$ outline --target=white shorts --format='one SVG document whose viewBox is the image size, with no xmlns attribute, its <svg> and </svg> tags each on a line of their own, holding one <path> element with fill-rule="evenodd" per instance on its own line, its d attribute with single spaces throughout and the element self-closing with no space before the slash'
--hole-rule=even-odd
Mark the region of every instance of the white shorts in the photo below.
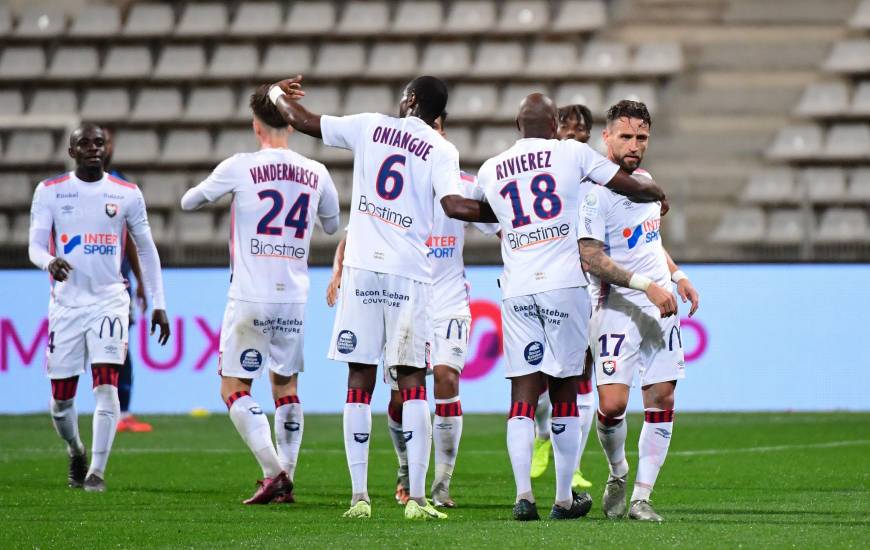
<svg viewBox="0 0 870 550">
<path fill-rule="evenodd" d="M 611 294 L 605 305 L 595 309 L 591 323 L 591 345 L 595 369 L 597 386 L 616 383 L 631 386 L 635 374 L 639 374 L 641 386 L 684 378 L 684 359 L 678 315 L 662 319 L 656 306 L 639 307 L 616 294 Z"/>
<path fill-rule="evenodd" d="M 583 374 L 585 350 L 587 346 L 590 312 L 591 308 L 589 295 L 585 287 L 572 287 L 502 300 L 502 316 L 506 365 L 506 377 L 510 378 L 540 372 L 560 379 Z"/>
<path fill-rule="evenodd" d="M 432 340 L 431 366 L 445 365 L 461 373 L 465 363 L 471 320 L 471 316 L 458 316 L 436 319 L 434 323 L 434 332 Z"/>
<path fill-rule="evenodd" d="M 259 378 L 265 365 L 278 375 L 291 376 L 304 370 L 303 352 L 305 303 L 263 303 L 242 301 L 230 298 L 225 309 L 220 336 L 219 375 L 245 379 Z"/>
<path fill-rule="evenodd" d="M 124 291 L 93 305 L 78 307 L 66 307 L 51 301 L 49 307 L 49 337 L 46 358 L 46 369 L 49 379 L 62 379 L 84 374 L 87 365 L 100 364 L 122 365 L 127 355 L 130 302 L 128 293 Z"/>
<path fill-rule="evenodd" d="M 427 366 L 431 322 L 429 312 L 431 285 L 396 275 L 346 267 L 343 271 L 336 316 L 328 358 L 337 361 L 377 365 L 383 354 L 385 367 L 402 366 L 423 368 Z"/>
</svg>

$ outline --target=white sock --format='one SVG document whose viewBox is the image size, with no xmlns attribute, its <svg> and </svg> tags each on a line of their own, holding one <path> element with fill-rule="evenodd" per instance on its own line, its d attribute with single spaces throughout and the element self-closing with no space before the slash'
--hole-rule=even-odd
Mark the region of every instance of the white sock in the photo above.
<svg viewBox="0 0 870 550">
<path fill-rule="evenodd" d="M 304 428 L 304 417 L 301 403 L 296 402 L 281 405 L 276 408 L 274 429 L 278 457 L 280 466 L 287 474 L 290 479 L 294 479 Z"/>
<path fill-rule="evenodd" d="M 597 428 L 599 440 L 610 465 L 610 473 L 614 476 L 621 477 L 627 474 L 629 469 L 625 456 L 625 443 L 627 435 L 627 423 L 624 413 L 616 425 L 610 426 L 605 426 L 599 418 Z"/>
<path fill-rule="evenodd" d="M 91 464 L 87 475 L 95 474 L 103 478 L 116 431 L 116 427 L 120 413 L 120 405 L 117 387 L 109 384 L 101 384 L 93 389 L 95 400 L 95 407 L 93 419 L 93 435 Z"/>
<path fill-rule="evenodd" d="M 400 471 L 407 475 L 408 467 L 408 460 L 406 444 L 404 439 L 402 423 L 393 419 L 388 413 L 387 418 L 389 431 L 394 450 L 396 454 Z"/>
<path fill-rule="evenodd" d="M 544 391 L 539 397 L 537 406 L 535 412 L 535 418 L 536 436 L 538 439 L 545 440 L 550 439 L 551 404 L 548 392 Z"/>
<path fill-rule="evenodd" d="M 448 399 L 436 399 L 436 413 L 433 424 L 434 432 L 435 464 L 435 474 L 433 486 L 440 484 L 448 489 L 452 477 L 463 427 L 463 420 L 459 396 Z"/>
<path fill-rule="evenodd" d="M 514 475 L 517 493 L 517 501 L 524 498 L 533 502 L 530 470 L 535 436 L 535 423 L 531 418 L 524 416 L 515 416 L 508 419 L 507 424 L 507 446 Z"/>
<path fill-rule="evenodd" d="M 405 443 L 407 451 L 409 475 L 409 492 L 410 498 L 417 499 L 425 498 L 425 481 L 428 470 L 431 448 L 431 421 L 428 403 L 425 399 L 410 399 L 404 401 L 402 417 L 403 421 L 402 426 L 405 437 Z"/>
<path fill-rule="evenodd" d="M 58 434 L 68 444 L 68 452 L 70 456 L 83 454 L 85 449 L 79 435 L 77 412 L 74 398 L 66 400 L 59 401 L 52 398 L 50 404 L 50 412 L 53 424 Z"/>
<path fill-rule="evenodd" d="M 567 509 L 571 507 L 572 501 L 572 478 L 578 460 L 580 440 L 580 418 L 576 416 L 553 416 L 551 424 L 551 439 L 553 443 L 554 458 L 556 477 L 556 492 L 555 501 L 557 505 Z"/>
<path fill-rule="evenodd" d="M 229 416 L 240 435 L 255 457 L 262 469 L 264 478 L 274 478 L 282 471 L 274 445 L 271 438 L 271 431 L 267 419 L 260 406 L 249 394 L 245 394 L 234 401 L 229 410 Z"/>
<path fill-rule="evenodd" d="M 658 409 L 646 409 L 646 418 L 641 431 L 638 447 L 639 452 L 637 473 L 631 501 L 640 500 L 648 500 L 655 484 L 658 475 L 667 455 L 673 428 L 673 410 L 665 411 Z M 669 421 L 655 421 L 664 419 Z"/>
<path fill-rule="evenodd" d="M 577 401 L 579 411 L 581 432 L 577 469 L 581 470 L 582 456 L 585 450 L 591 430 L 592 424 L 596 414 L 594 393 L 591 392 L 586 394 L 578 394 Z"/>
<path fill-rule="evenodd" d="M 353 495 L 351 505 L 355 504 L 360 500 L 370 501 L 367 491 L 367 473 L 370 439 L 372 423 L 370 404 L 354 402 L 345 404 L 343 419 L 343 424 L 346 456 L 351 478 Z"/>
</svg>

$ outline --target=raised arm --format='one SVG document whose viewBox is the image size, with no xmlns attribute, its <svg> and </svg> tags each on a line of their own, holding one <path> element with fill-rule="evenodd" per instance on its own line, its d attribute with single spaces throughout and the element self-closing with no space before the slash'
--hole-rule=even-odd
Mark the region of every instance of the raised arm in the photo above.
<svg viewBox="0 0 870 550">
<path fill-rule="evenodd" d="M 666 195 L 659 185 L 651 178 L 644 178 L 644 181 L 632 175 L 621 168 L 605 186 L 617 193 L 628 197 L 637 202 L 647 202 L 666 201 Z"/>
<path fill-rule="evenodd" d="M 316 138 L 322 139 L 322 134 L 320 122 L 321 115 L 312 113 L 296 101 L 304 96 L 300 83 L 302 79 L 301 74 L 296 77 L 283 80 L 275 84 L 268 94 L 280 113 L 290 126 L 296 130 Z"/>
</svg>

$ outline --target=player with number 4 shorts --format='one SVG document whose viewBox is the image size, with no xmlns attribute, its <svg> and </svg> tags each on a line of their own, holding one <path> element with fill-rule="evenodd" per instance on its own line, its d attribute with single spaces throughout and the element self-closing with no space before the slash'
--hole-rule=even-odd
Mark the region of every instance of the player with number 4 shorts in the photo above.
<svg viewBox="0 0 870 550">
<path fill-rule="evenodd" d="M 500 278 L 506 374 L 511 380 L 512 405 L 507 424 L 507 444 L 517 489 L 513 515 L 518 521 L 539 519 L 532 489 L 530 473 L 534 435 L 534 412 L 540 389 L 546 382 L 554 409 L 551 424 L 556 470 L 556 495 L 550 519 L 576 519 L 588 513 L 592 501 L 588 494 L 574 494 L 570 483 L 578 459 L 581 431 L 576 398 L 578 378 L 583 370 L 583 359 L 588 340 L 588 321 L 591 308 L 576 238 L 581 182 L 585 179 L 635 195 L 640 201 L 664 198 L 656 184 L 643 185 L 585 144 L 574 141 L 556 139 L 556 109 L 551 99 L 537 92 L 524 98 L 516 121 L 523 137 L 506 151 L 486 161 L 478 173 L 479 183 L 499 220 L 504 270 Z"/>
<path fill-rule="evenodd" d="M 593 277 L 591 288 L 593 304 L 590 338 L 599 396 L 598 435 L 610 466 L 610 475 L 602 498 L 605 517 L 622 517 L 626 511 L 625 492 L 628 470 L 624 447 L 627 431 L 625 413 L 631 381 L 638 378 L 643 391 L 645 418 L 639 441 L 638 469 L 628 514 L 632 520 L 663 521 L 649 503 L 649 497 L 668 450 L 673 429 L 675 382 L 684 377 L 684 356 L 672 280 L 677 283 L 681 297 L 692 302 L 691 316 L 698 307 L 698 295 L 687 278 L 672 261 L 662 245 L 661 234 L 662 209 L 658 203 L 638 204 L 628 201 L 605 188 L 595 187 L 585 196 L 580 213 L 580 240 L 583 259 Z M 624 100 L 610 108 L 603 134 L 610 159 L 638 177 L 651 179 L 648 173 L 638 169 L 649 141 L 651 119 L 644 103 Z"/>
<path fill-rule="evenodd" d="M 262 468 L 264 478 L 255 493 L 245 504 L 290 503 L 294 501 L 294 478 L 304 426 L 302 408 L 297 391 L 298 374 L 303 371 L 304 312 L 309 288 L 308 261 L 311 236 L 317 220 L 328 235 L 339 228 L 339 204 L 336 188 L 325 166 L 288 149 L 290 129 L 268 97 L 269 85 L 262 85 L 251 95 L 250 106 L 253 112 L 253 131 L 261 146 L 257 152 L 236 154 L 220 163 L 208 178 L 185 194 L 181 202 L 183 210 L 191 210 L 216 201 L 228 193 L 232 193 L 230 236 L 231 283 L 220 336 L 219 373 L 221 377 L 221 395 L 228 408 L 231 420 Z M 250 395 L 252 380 L 268 369 L 276 409 L 274 426 L 276 446 L 272 441 L 268 422 L 261 407 Z"/>
</svg>

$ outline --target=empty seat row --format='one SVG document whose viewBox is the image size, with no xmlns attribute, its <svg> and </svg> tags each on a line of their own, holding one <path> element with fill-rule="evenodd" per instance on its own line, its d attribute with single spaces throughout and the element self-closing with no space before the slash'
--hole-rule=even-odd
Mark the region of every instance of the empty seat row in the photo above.
<svg viewBox="0 0 870 550">
<path fill-rule="evenodd" d="M 823 68 L 831 72 L 844 73 L 865 73 L 870 72 L 870 39 L 854 39 L 839 42 L 834 45 L 823 65 Z"/>
<path fill-rule="evenodd" d="M 447 13 L 441 1 L 400 2 L 392 15 L 388 2 L 352 0 L 341 10 L 331 1 L 308 1 L 292 2 L 285 15 L 284 2 L 265 1 L 243 2 L 231 13 L 227 2 L 188 2 L 179 13 L 169 4 L 135 3 L 123 21 L 121 10 L 117 6 L 93 4 L 84 6 L 71 23 L 61 9 L 38 6 L 27 8 L 18 15 L 16 25 L 8 6 L 0 6 L 0 34 L 27 39 L 52 38 L 65 35 L 84 38 L 115 37 L 151 37 L 172 35 L 190 37 L 227 35 L 244 37 L 280 34 L 309 35 L 328 33 L 351 36 L 392 34 L 411 35 L 438 33 L 472 34 L 490 32 L 529 34 L 547 29 L 558 32 L 585 32 L 603 27 L 606 21 L 606 9 L 603 0 L 570 0 L 558 2 L 551 15 L 550 2 L 542 0 L 511 0 L 500 8 L 496 2 L 477 0 L 461 0 L 452 3 Z"/>
<path fill-rule="evenodd" d="M 849 124 L 833 124 L 826 132 L 821 126 L 813 124 L 797 125 L 790 125 L 780 129 L 773 143 L 767 152 L 769 158 L 781 160 L 866 160 L 870 155 L 870 125 L 857 123 Z"/>
<path fill-rule="evenodd" d="M 149 76 L 164 79 L 283 77 L 301 73 L 321 77 L 344 77 L 359 75 L 376 78 L 407 77 L 420 72 L 446 77 L 457 76 L 486 78 L 508 76 L 563 78 L 625 75 L 654 76 L 678 72 L 683 64 L 682 49 L 676 43 L 656 43 L 639 45 L 633 53 L 627 44 L 604 42 L 589 43 L 579 53 L 577 42 L 535 42 L 527 53 L 522 45 L 516 42 L 486 41 L 473 50 L 467 42 L 439 42 L 431 44 L 420 54 L 415 43 L 376 43 L 369 52 L 361 43 L 328 43 L 320 46 L 315 61 L 314 50 L 307 44 L 271 44 L 261 58 L 258 47 L 252 44 L 219 44 L 208 59 L 205 47 L 197 44 L 171 45 L 161 48 L 155 64 L 150 47 L 133 45 L 116 45 L 109 48 L 102 57 L 95 46 L 64 46 L 59 48 L 48 63 L 44 49 L 38 46 L 13 46 L 5 48 L 0 56 L 0 79 L 11 80 L 41 77 L 55 79 L 131 79 Z"/>
<path fill-rule="evenodd" d="M 866 30 L 870 30 L 870 0 L 861 0 L 849 21 L 849 24 L 852 28 Z"/>
<path fill-rule="evenodd" d="M 858 83 L 853 89 L 848 83 L 842 81 L 822 82 L 812 84 L 805 89 L 800 101 L 796 108 L 796 114 L 809 117 L 870 117 L 870 80 L 865 80 Z"/>
<path fill-rule="evenodd" d="M 798 245 L 808 241 L 827 245 L 831 244 L 866 243 L 870 242 L 870 228 L 865 210 L 860 208 L 830 208 L 822 212 L 817 226 L 812 213 L 798 209 L 777 209 L 767 212 L 758 207 L 738 207 L 726 211 L 710 238 L 715 242 L 738 244 Z"/>
<path fill-rule="evenodd" d="M 817 203 L 842 203 L 847 202 L 870 203 L 870 168 L 858 168 L 850 171 L 839 167 L 818 167 L 799 170 L 784 168 L 769 169 L 753 173 L 742 193 L 741 198 L 744 202 L 764 204 L 799 204 L 808 200 Z"/>
</svg>

